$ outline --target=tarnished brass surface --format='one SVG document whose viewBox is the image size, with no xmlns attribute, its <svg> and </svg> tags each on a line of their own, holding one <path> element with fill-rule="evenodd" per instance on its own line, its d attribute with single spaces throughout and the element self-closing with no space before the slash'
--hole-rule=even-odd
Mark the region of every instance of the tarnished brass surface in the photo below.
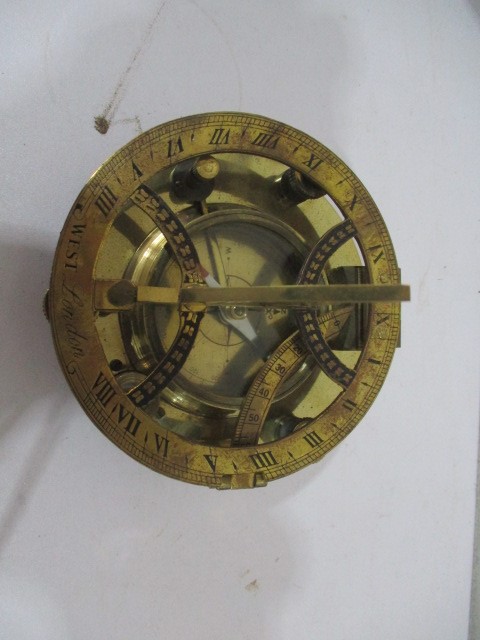
<svg viewBox="0 0 480 640">
<path fill-rule="evenodd" d="M 409 287 L 400 284 L 399 271 L 386 227 L 372 199 L 355 175 L 325 146 L 289 126 L 258 116 L 236 113 L 214 113 L 179 119 L 145 132 L 114 155 L 90 178 L 71 209 L 58 243 L 46 306 L 60 363 L 74 394 L 97 427 L 132 457 L 155 470 L 175 478 L 220 489 L 264 486 L 321 458 L 355 427 L 379 392 L 400 337 L 400 302 L 409 299 Z"/>
</svg>

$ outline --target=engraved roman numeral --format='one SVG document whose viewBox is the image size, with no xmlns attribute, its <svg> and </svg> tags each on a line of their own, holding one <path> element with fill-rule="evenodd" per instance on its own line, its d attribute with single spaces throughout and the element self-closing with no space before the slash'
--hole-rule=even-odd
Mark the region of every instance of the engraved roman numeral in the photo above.
<svg viewBox="0 0 480 640">
<path fill-rule="evenodd" d="M 105 407 L 108 403 L 115 395 L 115 391 L 108 379 L 106 378 L 102 372 L 100 372 L 92 388 L 92 390 L 100 403 Z"/>
<path fill-rule="evenodd" d="M 160 437 L 158 433 L 155 433 L 155 441 L 157 453 L 161 453 L 164 458 L 168 456 L 168 451 L 169 441 L 167 437 L 161 436 Z"/>
<path fill-rule="evenodd" d="M 390 314 L 386 313 L 376 313 L 375 323 L 377 326 L 384 323 L 385 323 L 388 327 L 390 318 Z"/>
<path fill-rule="evenodd" d="M 209 144 L 214 145 L 224 144 L 228 144 L 229 141 L 230 129 L 225 130 L 224 128 L 216 128 L 210 140 Z"/>
<path fill-rule="evenodd" d="M 168 147 L 167 156 L 170 158 L 184 151 L 183 143 L 181 137 L 179 136 L 176 140 L 172 139 L 171 138 L 168 142 Z"/>
<path fill-rule="evenodd" d="M 346 399 L 342 404 L 347 410 L 352 411 L 357 407 L 357 403 L 349 399 Z"/>
<path fill-rule="evenodd" d="M 107 186 L 105 186 L 98 198 L 94 201 L 99 210 L 101 211 L 106 219 L 115 205 L 118 199 L 118 196 L 112 192 L 112 190 Z"/>
<path fill-rule="evenodd" d="M 252 460 L 254 464 L 257 469 L 261 469 L 278 464 L 276 460 L 271 451 L 264 452 L 258 452 L 249 456 Z"/>
<path fill-rule="evenodd" d="M 310 157 L 307 161 L 302 164 L 307 167 L 311 170 L 315 170 L 323 161 L 322 159 L 318 158 L 315 154 L 311 153 Z"/>
<path fill-rule="evenodd" d="M 118 424 L 124 426 L 125 430 L 133 436 L 135 436 L 142 422 L 131 412 L 127 409 L 119 402 L 118 409 Z"/>
<path fill-rule="evenodd" d="M 218 455 L 216 455 L 204 454 L 204 457 L 209 465 L 213 472 L 215 472 L 216 468 L 217 461 Z"/>
<path fill-rule="evenodd" d="M 385 259 L 384 250 L 383 252 L 382 245 L 378 244 L 370 247 L 368 247 L 368 251 L 372 252 L 373 256 L 373 262 L 376 264 L 381 258 Z M 376 254 L 374 253 L 377 252 Z"/>
<path fill-rule="evenodd" d="M 314 431 L 311 432 L 306 434 L 303 438 L 312 448 L 314 448 L 322 444 L 323 443 L 323 439 Z"/>
<path fill-rule="evenodd" d="M 271 134 L 260 132 L 252 142 L 253 145 L 259 146 L 263 148 L 267 148 L 272 149 L 276 148 L 277 144 L 279 140 L 279 136 L 275 137 Z"/>
<path fill-rule="evenodd" d="M 143 176 L 143 173 L 135 162 L 131 162 L 133 174 L 133 179 L 136 180 Z"/>
</svg>

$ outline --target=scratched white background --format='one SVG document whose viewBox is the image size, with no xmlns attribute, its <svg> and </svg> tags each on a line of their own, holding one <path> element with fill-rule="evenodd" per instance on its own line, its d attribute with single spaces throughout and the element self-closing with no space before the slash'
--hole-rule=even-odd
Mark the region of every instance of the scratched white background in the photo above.
<svg viewBox="0 0 480 640">
<path fill-rule="evenodd" d="M 402 640 L 463 640 L 468 638 L 479 400 L 478 350 L 480 82 L 480 7 L 477 0 L 332 1 L 132 0 L 2 0 L 0 27 L 0 269 L 0 439 L 0 638 L 7 640 L 255 639 Z M 308 132 L 332 149 L 350 165 L 373 195 L 389 226 L 405 282 L 412 284 L 412 302 L 404 306 L 402 344 L 379 399 L 353 434 L 318 464 L 255 492 L 216 492 L 164 478 L 137 464 L 94 429 L 71 394 L 57 365 L 41 304 L 59 231 L 75 197 L 94 169 L 138 132 L 176 117 L 211 110 L 240 110 L 266 115 Z M 93 117 L 102 115 L 112 122 L 106 136 L 95 131 Z"/>
</svg>

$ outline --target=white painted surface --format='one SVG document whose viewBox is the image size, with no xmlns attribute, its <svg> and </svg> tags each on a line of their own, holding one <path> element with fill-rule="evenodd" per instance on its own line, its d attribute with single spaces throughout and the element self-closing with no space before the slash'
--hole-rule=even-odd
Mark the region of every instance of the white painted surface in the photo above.
<svg viewBox="0 0 480 640">
<path fill-rule="evenodd" d="M 478 372 L 479 181 L 480 11 L 477 1 L 326 1 L 182 0 L 158 2 L 44 0 L 40 3 L 4 0 L 0 30 L 1 181 L 0 186 L 1 399 L 0 639 L 123 640 L 134 638 L 256 639 L 457 640 L 468 638 L 479 397 Z M 140 130 L 182 115 L 217 110 L 243 110 L 279 119 L 316 137 L 348 162 L 374 196 L 390 229 L 405 281 L 412 285 L 412 302 L 404 306 L 402 346 L 378 400 L 355 432 L 320 463 L 256 492 L 215 492 L 163 478 L 129 459 L 92 426 L 68 390 L 56 363 L 48 327 L 40 310 L 58 234 L 72 202 L 92 171 Z M 104 137 L 93 128 L 93 118 L 104 113 L 114 122 Z"/>
</svg>

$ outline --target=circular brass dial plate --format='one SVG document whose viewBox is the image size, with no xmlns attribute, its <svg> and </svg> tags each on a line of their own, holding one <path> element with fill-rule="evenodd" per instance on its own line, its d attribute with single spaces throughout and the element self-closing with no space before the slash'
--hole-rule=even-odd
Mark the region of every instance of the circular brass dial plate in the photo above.
<svg viewBox="0 0 480 640">
<path fill-rule="evenodd" d="M 59 239 L 51 279 L 48 310 L 58 357 L 74 394 L 97 427 L 124 451 L 153 470 L 192 483 L 221 488 L 262 486 L 320 459 L 355 427 L 378 394 L 400 339 L 400 297 L 391 294 L 385 301 L 319 303 L 315 305 L 251 304 L 247 295 L 257 287 L 348 284 L 373 285 L 372 292 L 400 283 L 399 271 L 387 229 L 370 195 L 349 168 L 323 145 L 298 130 L 264 117 L 238 113 L 212 113 L 178 119 L 145 132 L 117 152 L 90 178 L 71 209 Z M 248 301 L 203 305 L 197 290 L 225 296 L 226 287 L 244 287 Z M 176 288 L 185 298 L 162 303 L 147 296 L 173 295 Z"/>
</svg>

